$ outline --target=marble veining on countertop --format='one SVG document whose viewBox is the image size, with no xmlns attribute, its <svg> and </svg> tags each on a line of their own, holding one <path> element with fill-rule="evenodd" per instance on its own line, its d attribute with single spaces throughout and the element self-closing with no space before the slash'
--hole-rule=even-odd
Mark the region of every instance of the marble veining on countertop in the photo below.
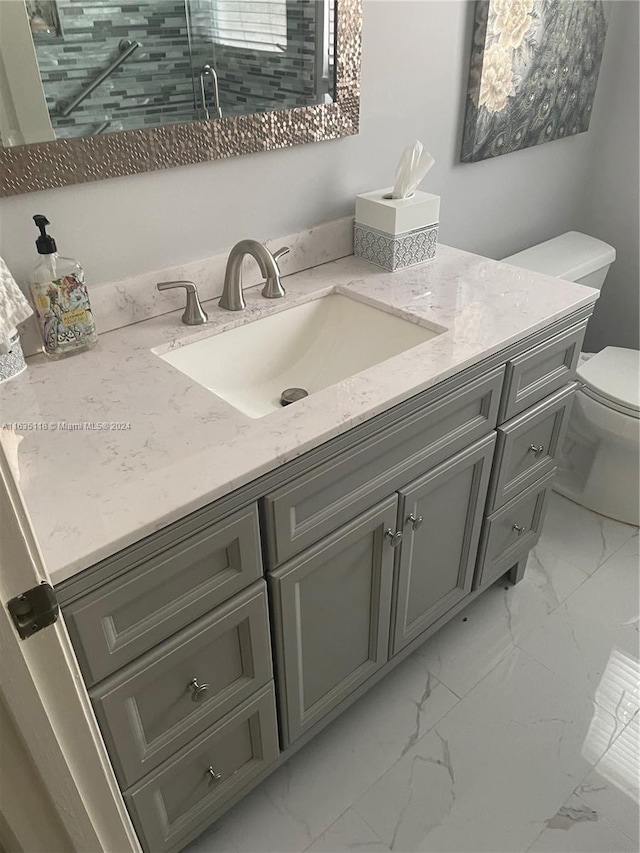
<svg viewBox="0 0 640 853">
<path fill-rule="evenodd" d="M 265 301 L 258 286 L 245 291 L 247 310 L 236 313 L 220 310 L 214 301 L 205 304 L 211 323 L 196 331 L 180 323 L 181 310 L 102 334 L 96 349 L 54 363 L 41 355 L 30 358 L 27 372 L 0 387 L 0 435 L 10 454 L 16 455 L 19 484 L 53 583 L 57 583 L 381 412 L 596 300 L 598 293 L 590 288 L 520 269 L 441 245 L 435 261 L 390 274 L 351 256 L 285 277 L 286 297 Z M 259 318 L 334 291 L 345 293 L 427 327 L 447 330 L 431 340 L 260 419 L 250 419 L 158 357 L 157 353 Z"/>
</svg>

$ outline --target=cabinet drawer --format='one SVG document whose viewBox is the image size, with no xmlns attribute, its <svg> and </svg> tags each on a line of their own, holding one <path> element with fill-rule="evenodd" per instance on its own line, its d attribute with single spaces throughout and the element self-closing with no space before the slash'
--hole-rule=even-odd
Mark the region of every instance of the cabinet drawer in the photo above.
<svg viewBox="0 0 640 853">
<path fill-rule="evenodd" d="M 394 550 L 385 534 L 387 530 L 395 531 L 398 499 L 394 496 L 381 503 L 287 564 L 269 577 L 274 626 L 283 743 L 287 746 L 340 703 L 387 661 L 394 557 Z"/>
<path fill-rule="evenodd" d="M 574 393 L 577 383 L 571 383 L 560 391 L 540 403 L 531 409 L 498 428 L 498 440 L 488 507 L 496 509 L 515 497 L 526 488 L 555 467 L 557 454 L 561 450 Z"/>
<path fill-rule="evenodd" d="M 474 589 L 490 584 L 517 562 L 520 556 L 535 545 L 540 535 L 546 509 L 547 500 L 556 471 L 553 470 L 499 510 L 485 519 L 478 555 L 478 559 L 474 583 Z"/>
<path fill-rule="evenodd" d="M 214 820 L 219 809 L 250 781 L 262 773 L 279 754 L 274 694 L 272 682 L 256 695 L 205 732 L 201 737 L 134 787 L 125 792 L 125 800 L 145 850 L 149 853 L 161 853 L 175 849 L 200 826 L 204 827 Z"/>
<path fill-rule="evenodd" d="M 343 453 L 268 495 L 263 504 L 270 569 L 275 567 L 327 535 L 425 470 L 425 462 L 435 465 L 490 432 L 495 427 L 504 368 L 499 368 L 432 403 L 353 449 Z"/>
<path fill-rule="evenodd" d="M 187 628 L 128 667 L 89 692 L 119 780 L 123 788 L 131 785 L 272 679 L 270 644 L 265 581 L 260 579 L 253 587 Z"/>
<path fill-rule="evenodd" d="M 130 574 L 120 577 L 64 608 L 64 614 L 86 682 L 90 686 L 131 661 L 261 577 L 262 569 L 257 508 L 255 504 L 147 559 Z"/>
<path fill-rule="evenodd" d="M 586 327 L 586 321 L 528 350 L 530 351 L 507 362 L 504 390 L 500 408 L 499 422 L 512 418 L 560 388 L 574 378 Z"/>
</svg>

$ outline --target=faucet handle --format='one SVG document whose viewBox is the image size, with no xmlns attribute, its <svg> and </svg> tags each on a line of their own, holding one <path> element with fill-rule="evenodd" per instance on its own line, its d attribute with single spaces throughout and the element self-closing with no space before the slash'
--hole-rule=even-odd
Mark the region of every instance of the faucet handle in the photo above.
<svg viewBox="0 0 640 853">
<path fill-rule="evenodd" d="M 161 291 L 183 287 L 186 291 L 187 297 L 185 310 L 181 319 L 184 324 L 189 325 L 199 325 L 208 322 L 208 316 L 202 307 L 199 299 L 196 285 L 190 281 L 168 281 L 157 283 L 157 290 Z"/>
<path fill-rule="evenodd" d="M 272 254 L 274 261 L 275 267 L 278 272 L 276 275 L 271 275 L 267 277 L 262 292 L 262 296 L 266 298 L 277 298 L 285 295 L 285 291 L 280 279 L 280 272 L 278 264 L 278 259 L 290 252 L 289 247 L 284 246 Z"/>
<path fill-rule="evenodd" d="M 273 254 L 274 260 L 278 261 L 280 257 L 284 256 L 290 252 L 290 248 L 286 246 L 283 246 L 275 252 Z"/>
</svg>

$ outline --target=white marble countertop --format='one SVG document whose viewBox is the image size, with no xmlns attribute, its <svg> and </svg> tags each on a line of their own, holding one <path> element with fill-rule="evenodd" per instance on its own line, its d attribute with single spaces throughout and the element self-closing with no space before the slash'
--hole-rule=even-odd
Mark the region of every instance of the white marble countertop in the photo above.
<svg viewBox="0 0 640 853">
<path fill-rule="evenodd" d="M 196 331 L 181 324 L 179 311 L 103 334 L 96 349 L 56 362 L 39 355 L 30 359 L 28 371 L 0 387 L 0 437 L 15 461 L 16 434 L 23 437 L 16 448 L 19 484 L 53 583 L 57 583 L 314 447 L 586 305 L 596 301 L 597 290 L 523 270 L 441 245 L 436 260 L 401 272 L 387 273 L 351 256 L 286 277 L 287 296 L 280 300 L 264 300 L 258 287 L 245 291 L 248 305 L 244 312 L 230 313 L 208 302 L 209 324 Z M 179 346 L 334 291 L 342 291 L 420 324 L 448 330 L 433 339 L 290 406 L 259 419 L 250 419 L 152 353 L 152 348 Z M 76 424 L 125 424 L 125 428 L 89 429 Z"/>
</svg>

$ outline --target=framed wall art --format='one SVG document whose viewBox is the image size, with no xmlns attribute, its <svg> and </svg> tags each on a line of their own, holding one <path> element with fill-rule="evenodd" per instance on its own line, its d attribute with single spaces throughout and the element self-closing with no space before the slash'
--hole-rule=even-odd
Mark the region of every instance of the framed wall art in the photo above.
<svg viewBox="0 0 640 853">
<path fill-rule="evenodd" d="M 476 6 L 462 151 L 462 162 L 474 162 L 583 132 L 588 130 L 605 40 L 607 24 L 602 0 L 478 0 Z"/>
</svg>

